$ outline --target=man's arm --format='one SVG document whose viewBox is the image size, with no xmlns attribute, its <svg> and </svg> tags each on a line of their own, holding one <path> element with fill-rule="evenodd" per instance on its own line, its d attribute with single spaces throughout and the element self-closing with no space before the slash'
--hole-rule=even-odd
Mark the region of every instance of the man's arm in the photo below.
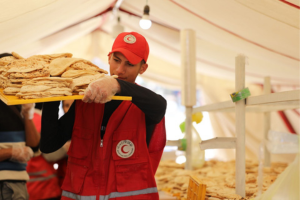
<svg viewBox="0 0 300 200">
<path fill-rule="evenodd" d="M 75 103 L 77 102 L 74 102 L 67 113 L 63 115 L 59 120 L 58 117 L 58 111 L 59 103 L 61 102 L 47 102 L 43 104 L 42 117 L 42 126 L 41 133 L 40 150 L 44 153 L 50 153 L 55 151 L 62 147 L 67 141 L 71 139 L 72 132 L 75 119 Z"/>
<path fill-rule="evenodd" d="M 132 98 L 132 103 L 134 104 L 144 112 L 147 119 L 147 120 L 151 120 L 152 122 L 156 124 L 160 122 L 164 116 L 165 114 L 167 104 L 165 99 L 160 95 L 159 95 L 148 89 L 138 85 L 125 81 L 124 81 L 117 79 L 118 82 L 120 86 L 120 90 L 118 94 L 122 96 L 131 96 Z"/>
<path fill-rule="evenodd" d="M 132 83 L 113 78 L 114 77 L 105 76 L 107 77 L 102 78 L 90 83 L 84 94 L 82 101 L 86 103 L 93 103 L 91 102 L 100 103 L 105 103 L 111 101 L 113 95 L 117 94 L 121 95 L 132 96 L 132 102 L 142 110 L 146 115 L 146 117 L 155 123 L 159 123 L 163 117 L 165 113 L 166 107 L 166 100 L 162 96 L 158 95 L 150 90 Z"/>
</svg>

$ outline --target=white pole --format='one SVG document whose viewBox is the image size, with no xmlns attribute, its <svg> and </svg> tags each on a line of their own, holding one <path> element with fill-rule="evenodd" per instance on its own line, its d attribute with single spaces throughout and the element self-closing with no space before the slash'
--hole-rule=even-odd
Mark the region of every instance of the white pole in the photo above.
<svg viewBox="0 0 300 200">
<path fill-rule="evenodd" d="M 241 195 L 239 196 L 245 197 L 245 103 L 244 99 L 236 102 L 236 106 L 235 110 L 236 116 L 236 134 L 237 138 L 236 143 L 236 194 Z M 235 88 L 236 92 L 237 92 L 245 88 L 245 56 L 241 55 L 236 56 L 235 77 Z"/>
<path fill-rule="evenodd" d="M 264 112 L 264 141 L 266 141 L 268 136 L 268 132 L 270 129 L 270 112 Z M 264 166 L 269 167 L 271 163 L 271 157 L 270 153 L 266 147 L 266 143 L 264 146 Z M 270 77 L 265 77 L 264 80 L 264 94 L 270 94 L 271 92 L 271 88 Z"/>
<path fill-rule="evenodd" d="M 180 36 L 181 40 L 181 63 L 182 85 L 181 89 L 182 97 L 182 105 L 186 106 L 186 112 L 185 131 L 187 143 L 186 156 L 186 161 L 185 170 L 192 170 L 192 108 L 196 103 L 196 67 L 195 69 L 196 61 L 195 63 L 196 57 L 196 38 L 195 31 L 188 29 L 184 30 L 181 30 Z"/>
</svg>

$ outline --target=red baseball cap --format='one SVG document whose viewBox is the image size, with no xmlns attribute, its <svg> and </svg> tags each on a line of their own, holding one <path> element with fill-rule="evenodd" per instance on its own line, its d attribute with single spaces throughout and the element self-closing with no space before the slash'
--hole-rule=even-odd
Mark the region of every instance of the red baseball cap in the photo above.
<svg viewBox="0 0 300 200">
<path fill-rule="evenodd" d="M 146 63 L 149 53 L 149 46 L 145 38 L 140 34 L 136 32 L 124 32 L 119 34 L 116 38 L 112 47 L 112 49 L 110 53 L 109 51 L 108 57 L 111 53 L 116 52 L 119 52 L 123 54 L 128 60 L 129 62 L 133 64 L 137 64 L 141 61 L 144 60 Z"/>
</svg>

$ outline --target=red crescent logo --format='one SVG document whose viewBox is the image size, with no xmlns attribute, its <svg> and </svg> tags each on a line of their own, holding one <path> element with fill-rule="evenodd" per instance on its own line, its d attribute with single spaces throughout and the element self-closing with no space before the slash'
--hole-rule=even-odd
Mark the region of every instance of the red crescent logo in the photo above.
<svg viewBox="0 0 300 200">
<path fill-rule="evenodd" d="M 122 153 L 124 153 L 124 154 L 128 153 L 128 151 L 126 152 L 124 151 L 124 147 L 128 145 L 123 145 L 121 148 Z"/>
<path fill-rule="evenodd" d="M 123 38 L 124 42 L 131 44 L 135 43 L 136 41 L 136 39 L 134 35 L 128 34 L 130 35 L 127 35 Z"/>
</svg>

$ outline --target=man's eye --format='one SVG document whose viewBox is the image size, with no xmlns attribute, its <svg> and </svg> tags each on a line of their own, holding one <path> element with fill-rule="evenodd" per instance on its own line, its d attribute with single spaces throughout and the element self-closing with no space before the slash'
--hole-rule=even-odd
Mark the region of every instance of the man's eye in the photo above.
<svg viewBox="0 0 300 200">
<path fill-rule="evenodd" d="M 135 66 L 133 64 L 129 63 L 127 64 L 130 66 Z"/>
<path fill-rule="evenodd" d="M 118 59 L 114 59 L 114 61 L 118 62 L 119 60 Z"/>
</svg>

